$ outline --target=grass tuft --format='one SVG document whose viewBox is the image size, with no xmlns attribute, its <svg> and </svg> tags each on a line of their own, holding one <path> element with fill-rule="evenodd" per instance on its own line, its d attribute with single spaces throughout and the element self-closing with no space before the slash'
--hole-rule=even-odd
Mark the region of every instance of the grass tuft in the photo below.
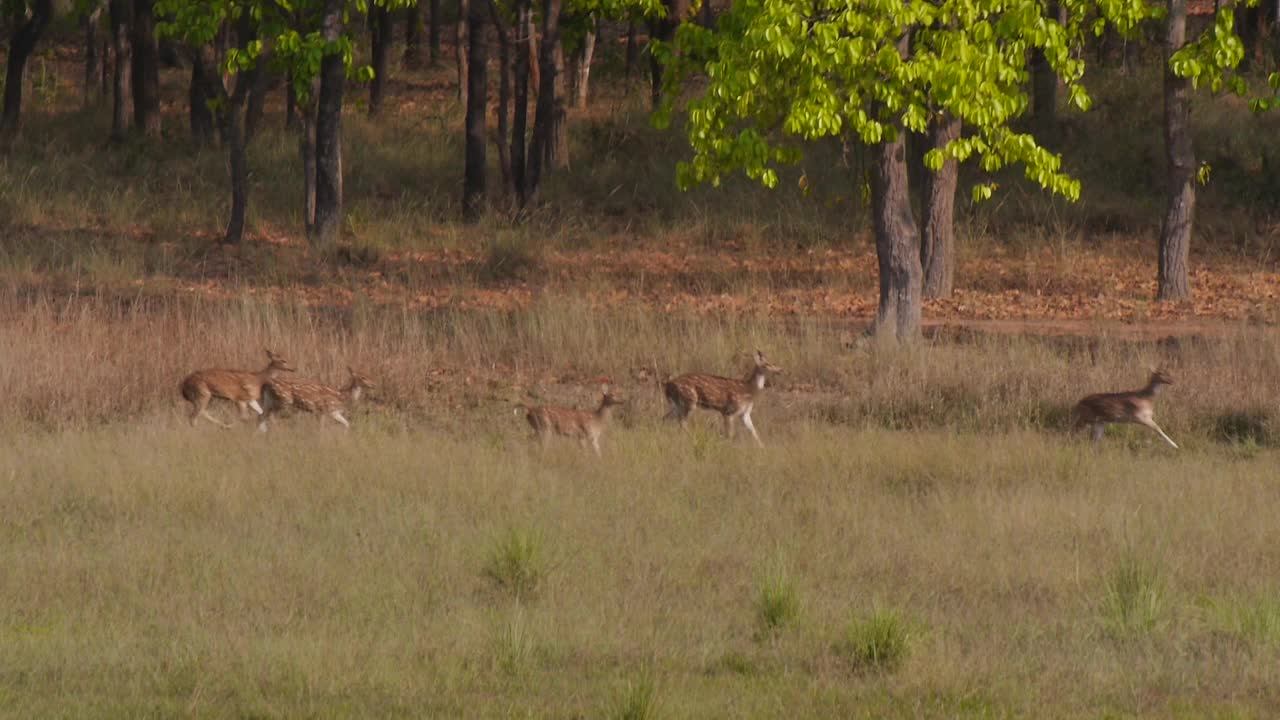
<svg viewBox="0 0 1280 720">
<path fill-rule="evenodd" d="M 611 720 L 651 720 L 657 716 L 657 707 L 658 701 L 656 684 L 650 671 L 640 672 L 638 677 L 628 680 L 617 692 L 606 715 Z"/>
<path fill-rule="evenodd" d="M 1149 634 L 1156 630 L 1165 617 L 1167 607 L 1166 588 L 1159 566 L 1130 552 L 1125 554 L 1103 580 L 1101 610 L 1104 624 L 1109 634 L 1116 638 L 1135 637 Z"/>
<path fill-rule="evenodd" d="M 875 608 L 869 615 L 851 618 L 842 637 L 835 646 L 836 653 L 846 659 L 855 672 L 891 673 L 900 668 L 909 654 L 912 638 L 912 633 L 908 622 L 901 612 L 893 608 Z"/>
<path fill-rule="evenodd" d="M 758 581 L 755 604 L 757 621 L 760 625 L 760 637 L 771 637 L 792 624 L 799 618 L 801 607 L 800 594 L 785 562 L 780 557 L 776 557 L 769 562 Z"/>
<path fill-rule="evenodd" d="M 526 602 L 535 598 L 546 577 L 548 568 L 543 537 L 539 531 L 520 528 L 510 528 L 493 542 L 483 573 L 500 589 L 508 593 L 518 602 Z"/>
<path fill-rule="evenodd" d="M 493 235 L 484 245 L 482 255 L 475 265 L 475 276 L 478 281 L 484 283 L 498 283 L 528 280 L 543 268 L 544 263 L 535 242 L 516 233 L 504 232 Z"/>
</svg>

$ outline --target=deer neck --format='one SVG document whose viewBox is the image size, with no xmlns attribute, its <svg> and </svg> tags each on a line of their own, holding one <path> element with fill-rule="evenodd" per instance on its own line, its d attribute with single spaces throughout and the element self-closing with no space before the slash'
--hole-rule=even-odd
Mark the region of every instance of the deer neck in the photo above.
<svg viewBox="0 0 1280 720">
<path fill-rule="evenodd" d="M 363 394 L 363 387 L 354 381 L 352 381 L 343 389 L 342 393 L 352 404 L 359 402 Z"/>
<path fill-rule="evenodd" d="M 607 423 L 611 417 L 615 406 L 602 401 L 601 405 L 597 409 L 594 413 L 594 417 L 601 423 Z"/>
<path fill-rule="evenodd" d="M 1143 389 L 1139 391 L 1138 396 L 1145 398 L 1154 398 L 1160 393 L 1164 384 L 1153 381 L 1147 384 Z"/>
<path fill-rule="evenodd" d="M 272 363 L 256 375 L 265 382 L 274 380 L 280 372 L 280 368 Z"/>
<path fill-rule="evenodd" d="M 767 373 L 762 367 L 756 367 L 743 379 L 743 384 L 749 393 L 754 395 L 760 392 L 764 389 Z"/>
</svg>

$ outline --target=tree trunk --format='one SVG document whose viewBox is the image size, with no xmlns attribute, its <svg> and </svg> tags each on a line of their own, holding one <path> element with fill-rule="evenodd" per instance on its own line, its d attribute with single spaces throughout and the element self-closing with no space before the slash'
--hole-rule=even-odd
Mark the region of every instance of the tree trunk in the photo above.
<svg viewBox="0 0 1280 720">
<path fill-rule="evenodd" d="M 314 241 L 322 246 L 330 246 L 336 243 L 341 234 L 343 196 L 341 142 L 341 117 L 345 76 L 346 72 L 341 52 L 332 52 L 323 56 L 320 67 L 318 100 L 316 108 L 316 196 Z M 336 44 L 343 35 L 343 14 L 345 7 L 343 0 L 325 0 L 321 38 L 327 42 Z"/>
<path fill-rule="evenodd" d="M 465 106 L 468 86 L 467 73 L 468 75 L 467 56 L 469 45 L 467 35 L 467 22 L 470 0 L 459 0 L 459 16 L 455 26 L 455 37 L 456 43 L 455 52 L 458 82 L 457 97 L 459 102 Z"/>
<path fill-rule="evenodd" d="M 495 0 L 488 0 L 487 4 L 498 41 L 499 59 L 499 89 L 497 115 L 497 126 L 495 136 L 495 147 L 498 153 L 503 192 L 510 196 L 515 196 L 516 187 L 512 170 L 510 147 L 510 111 L 513 80 L 511 29 L 497 8 Z"/>
<path fill-rule="evenodd" d="M 303 205 L 305 230 L 308 238 L 314 238 L 316 233 L 317 140 L 316 132 L 315 98 L 313 94 L 309 102 L 300 109 L 302 128 L 299 141 L 304 171 L 304 200 Z"/>
<path fill-rule="evenodd" d="M 544 0 L 542 20 L 543 25 L 539 61 L 540 86 L 536 106 L 536 112 L 527 170 L 527 201 L 532 201 L 536 196 L 545 170 L 549 173 L 555 166 L 549 162 L 554 154 L 555 134 L 557 69 L 555 49 L 560 48 L 560 17 L 562 0 Z"/>
<path fill-rule="evenodd" d="M 463 196 L 463 212 L 465 220 L 476 221 L 483 215 L 485 204 L 487 134 L 486 130 L 487 108 L 487 44 L 485 38 L 485 19 L 488 13 L 485 0 L 470 0 L 467 19 L 468 55 L 468 86 L 465 119 L 465 166 Z"/>
<path fill-rule="evenodd" d="M 125 71 L 131 64 L 131 50 L 129 36 L 131 5 L 129 0 L 109 0 L 113 64 L 112 69 L 112 92 L 113 100 L 111 137 L 114 141 L 124 139 L 128 126 L 127 110 L 129 91 L 129 76 Z"/>
<path fill-rule="evenodd" d="M 100 65 L 101 77 L 101 94 L 103 98 L 109 97 L 111 93 L 111 40 L 112 32 L 108 31 L 107 37 L 103 38 L 101 46 L 101 61 Z"/>
<path fill-rule="evenodd" d="M 922 274 L 918 231 L 912 212 L 906 158 L 905 130 L 898 126 L 895 139 L 882 141 L 876 148 L 876 159 L 873 176 L 872 197 L 880 292 L 878 310 L 874 326 L 877 335 L 907 340 L 919 335 L 922 303 Z"/>
<path fill-rule="evenodd" d="M 422 12 L 420 3 L 415 0 L 406 10 L 405 48 L 403 58 L 404 67 L 417 68 L 421 63 L 421 46 Z"/>
<path fill-rule="evenodd" d="M 206 144 L 212 143 L 214 136 L 214 118 L 210 104 L 218 95 L 212 84 L 218 82 L 217 72 L 212 66 L 210 49 L 206 47 L 193 48 L 191 55 L 191 78 L 189 92 L 189 114 L 192 137 L 197 143 Z"/>
<path fill-rule="evenodd" d="M 510 146 L 512 177 L 521 208 L 531 188 L 528 183 L 526 148 L 527 138 L 532 34 L 532 11 L 531 0 L 517 0 L 517 25 L 513 64 L 514 78 L 514 112 Z"/>
<path fill-rule="evenodd" d="M 231 211 L 224 242 L 230 244 L 238 244 L 242 240 L 247 212 L 248 190 L 248 178 L 246 140 L 243 124 L 244 86 L 252 82 L 252 78 L 242 76 L 237 78 L 237 88 L 225 111 L 224 132 L 228 145 L 232 195 Z"/>
<path fill-rule="evenodd" d="M 98 50 L 97 30 L 102 10 L 100 6 L 82 17 L 82 28 L 85 40 L 85 54 L 82 103 L 86 108 L 91 104 L 95 86 L 98 82 L 100 60 Z"/>
<path fill-rule="evenodd" d="M 949 297 L 953 292 L 955 260 L 954 217 L 955 196 L 958 179 L 958 163 L 952 158 L 947 158 L 941 169 L 936 172 L 925 170 L 922 185 L 923 213 L 921 258 L 923 269 L 923 296 L 932 299 Z M 963 122 L 956 118 L 938 117 L 930 125 L 930 147 L 941 149 L 949 142 L 960 137 Z"/>
<path fill-rule="evenodd" d="M 441 4 L 441 0 L 430 0 L 429 37 L 429 57 L 432 67 L 438 66 L 440 59 L 441 37 L 440 24 Z"/>
<path fill-rule="evenodd" d="M 368 110 L 370 117 L 376 117 L 381 111 L 385 91 L 388 69 L 388 59 L 393 27 L 390 13 L 385 4 L 374 4 L 369 7 L 369 14 L 371 42 L 371 58 L 374 75 L 370 85 L 369 105 Z"/>
<path fill-rule="evenodd" d="M 1167 164 L 1167 202 L 1160 237 L 1157 299 L 1181 301 L 1190 299 L 1189 268 L 1189 251 L 1195 206 L 1195 162 L 1191 122 L 1191 88 L 1189 79 L 1177 77 L 1169 67 L 1170 57 L 1186 43 L 1187 0 L 1169 0 L 1164 60 L 1164 133 Z"/>
<path fill-rule="evenodd" d="M 664 0 L 666 14 L 661 18 L 651 21 L 650 26 L 650 42 L 657 41 L 669 43 L 674 39 L 676 30 L 688 14 L 690 7 L 690 0 Z M 650 56 L 651 82 L 651 100 L 653 108 L 657 108 L 661 102 L 663 73 L 663 67 L 655 55 L 651 51 Z"/>
<path fill-rule="evenodd" d="M 1050 138 L 1057 128 L 1057 103 L 1059 79 L 1042 50 L 1037 49 L 1032 52 L 1032 90 L 1033 134 L 1039 139 Z M 1064 25 L 1066 20 L 1065 11 L 1055 0 L 1049 3 L 1048 14 Z"/>
<path fill-rule="evenodd" d="M 31 7 L 31 16 L 19 26 L 10 39 L 5 79 L 3 109 L 0 115 L 0 136 L 7 137 L 16 133 L 20 124 L 22 95 L 26 65 L 52 15 L 53 9 L 51 0 L 36 0 Z"/>
<path fill-rule="evenodd" d="M 574 69 L 574 107 L 582 111 L 586 108 L 589 94 L 589 86 L 590 74 L 596 39 L 595 23 L 594 18 L 590 21 L 592 26 L 584 35 L 581 46 L 575 54 Z"/>
<path fill-rule="evenodd" d="M 265 111 L 265 103 L 268 92 L 279 77 L 269 71 L 268 66 L 270 62 L 270 50 L 264 48 L 253 68 L 246 73 L 251 82 L 249 87 L 244 122 L 244 141 L 246 146 L 250 144 L 261 126 Z"/>
<path fill-rule="evenodd" d="M 285 80 L 285 126 L 287 130 L 296 129 L 299 124 L 298 118 L 299 112 L 297 105 L 297 95 L 294 88 L 293 72 L 288 70 Z"/>
<path fill-rule="evenodd" d="M 132 26 L 132 75 L 135 125 L 147 136 L 159 135 L 161 127 L 159 81 L 159 51 L 155 35 L 154 0 L 134 0 L 134 14 Z"/>
<path fill-rule="evenodd" d="M 711 0 L 702 0 L 699 23 L 706 28 L 714 28 L 715 24 L 715 15 Z"/>
<path fill-rule="evenodd" d="M 625 74 L 629 79 L 634 75 L 635 67 L 638 62 L 639 48 L 637 37 L 637 22 L 634 17 L 628 21 L 625 50 Z"/>
</svg>

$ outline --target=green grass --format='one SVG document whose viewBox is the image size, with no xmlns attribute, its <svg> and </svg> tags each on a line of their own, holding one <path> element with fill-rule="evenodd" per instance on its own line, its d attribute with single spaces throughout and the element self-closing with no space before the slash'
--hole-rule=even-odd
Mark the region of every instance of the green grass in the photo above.
<svg viewBox="0 0 1280 720">
<path fill-rule="evenodd" d="M 1234 597 L 1280 571 L 1270 540 L 1276 508 L 1275 454 L 1227 463 L 1212 447 L 1180 453 L 1102 452 L 1037 433 L 970 435 L 856 429 L 804 424 L 775 428 L 766 450 L 716 442 L 701 457 L 679 429 L 645 423 L 613 433 L 603 462 L 566 443 L 541 452 L 513 425 L 503 446 L 426 424 L 395 431 L 362 424 L 350 434 L 293 423 L 270 435 L 184 426 L 163 414 L 103 428 L 5 434 L 0 441 L 0 549 L 6 572 L 0 575 L 3 715 L 509 716 L 699 717 L 732 708 L 736 717 L 773 717 L 781 706 L 800 716 L 989 717 L 1169 716 L 1185 706 L 1265 713 L 1279 681 L 1280 645 L 1270 640 L 1269 609 L 1202 611 L 1196 597 Z M 787 548 L 789 583 L 806 588 L 803 620 L 767 644 L 750 640 L 761 619 L 748 598 L 761 581 L 760 547 Z M 555 559 L 530 602 L 515 603 L 484 568 L 534 568 L 547 556 Z M 1140 621 L 1151 586 L 1125 547 L 1169 547 L 1159 573 L 1161 623 Z M 967 471 L 937 476 L 929 494 L 905 494 L 883 478 L 911 474 L 922 454 Z M 1115 595 L 1142 642 L 1118 642 L 1098 628 L 1097 591 Z M 1248 643 L 1218 643 L 1223 632 L 1241 632 Z M 850 607 L 878 610 L 850 618 Z"/>
</svg>

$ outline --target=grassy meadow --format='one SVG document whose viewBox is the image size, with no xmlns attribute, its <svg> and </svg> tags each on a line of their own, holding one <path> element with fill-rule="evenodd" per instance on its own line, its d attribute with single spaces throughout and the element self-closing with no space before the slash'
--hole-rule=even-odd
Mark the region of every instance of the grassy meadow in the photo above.
<svg viewBox="0 0 1280 720">
<path fill-rule="evenodd" d="M 493 212 L 476 226 L 457 221 L 463 134 L 446 67 L 399 75 L 383 119 L 365 119 L 356 89 L 345 117 L 347 238 L 338 248 L 312 249 L 301 235 L 297 147 L 273 104 L 251 152 L 250 231 L 241 248 L 215 244 L 226 215 L 225 155 L 186 142 L 182 103 L 166 104 L 165 139 L 108 145 L 105 105 L 81 106 L 67 55 L 39 57 L 22 141 L 0 157 L 0 717 L 72 717 L 1003 718 L 1272 718 L 1280 707 L 1280 338 L 1276 117 L 1257 118 L 1232 101 L 1198 103 L 1195 120 L 1214 181 L 1201 192 L 1193 257 L 1195 302 L 1182 306 L 1151 302 L 1162 175 L 1158 71 L 1097 77 L 1094 113 L 1065 116 L 1053 143 L 1085 184 L 1080 204 L 1048 199 L 1008 172 L 993 203 L 959 203 L 957 298 L 928 303 L 926 338 L 911 347 L 882 346 L 862 335 L 875 298 L 874 256 L 860 188 L 867 168 L 864 150 L 827 146 L 768 193 L 741 180 L 680 194 L 672 178 L 682 139 L 647 125 L 643 86 L 627 96 L 606 55 L 590 110 L 572 115 L 572 168 L 548 181 L 543 204 L 514 224 L 495 194 Z M 352 365 L 379 383 L 347 432 L 302 416 L 266 433 L 189 424 L 177 384 L 197 367 L 262 367 L 265 347 L 285 355 L 304 377 L 339 385 Z M 723 438 L 718 419 L 698 412 L 690 434 L 662 421 L 661 379 L 688 370 L 740 376 L 757 347 L 783 368 L 753 414 L 766 448 Z M 1068 429 L 1070 406 L 1085 393 L 1139 388 L 1157 364 L 1175 377 L 1155 415 L 1182 450 L 1137 427 L 1111 428 L 1099 449 Z M 539 449 L 512 408 L 517 401 L 594 406 L 603 380 L 627 397 L 596 459 L 568 440 Z M 184 74 L 166 71 L 165 98 L 184 98 Z"/>
</svg>

